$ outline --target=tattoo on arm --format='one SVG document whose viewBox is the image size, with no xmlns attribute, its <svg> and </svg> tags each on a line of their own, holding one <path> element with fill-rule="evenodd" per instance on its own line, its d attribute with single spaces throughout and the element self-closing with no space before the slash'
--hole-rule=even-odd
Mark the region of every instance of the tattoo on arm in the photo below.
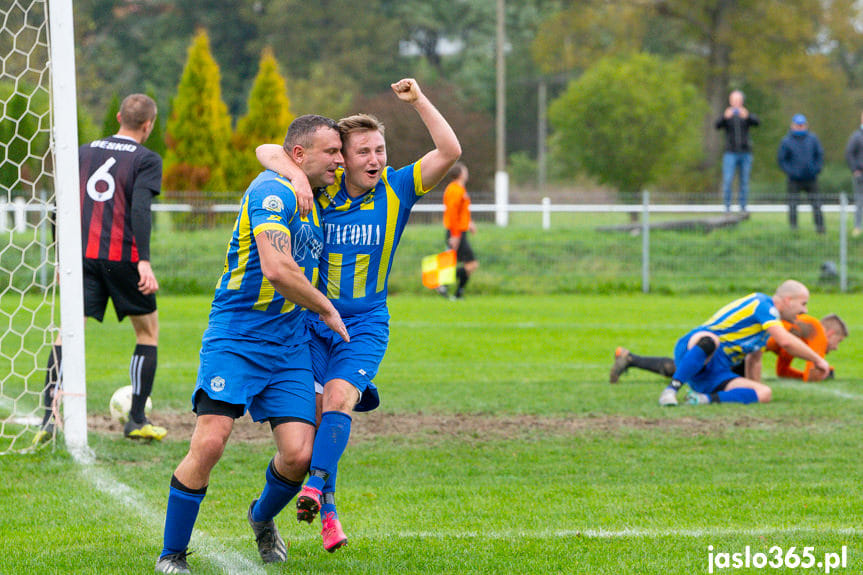
<svg viewBox="0 0 863 575">
<path fill-rule="evenodd" d="M 275 230 L 266 230 L 264 233 L 272 246 L 281 253 L 290 256 L 291 254 L 291 246 L 290 237 L 286 232 Z"/>
</svg>

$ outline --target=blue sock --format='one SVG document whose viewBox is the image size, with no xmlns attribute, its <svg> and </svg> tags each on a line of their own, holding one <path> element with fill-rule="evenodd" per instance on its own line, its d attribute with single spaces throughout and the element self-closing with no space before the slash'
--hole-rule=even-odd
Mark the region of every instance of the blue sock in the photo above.
<svg viewBox="0 0 863 575">
<path fill-rule="evenodd" d="M 703 368 L 707 356 L 704 350 L 700 346 L 696 345 L 687 351 L 676 365 L 676 370 L 671 379 L 682 382 L 690 381 L 695 374 Z"/>
<path fill-rule="evenodd" d="M 165 522 L 162 556 L 172 553 L 178 553 L 186 550 L 188 546 L 201 503 L 206 493 L 206 487 L 198 490 L 189 489 L 172 476 Z"/>
<path fill-rule="evenodd" d="M 321 501 L 320 517 L 322 524 L 328 516 L 334 519 L 338 518 L 335 502 L 334 492 L 324 492 Z"/>
<path fill-rule="evenodd" d="M 326 479 L 322 492 L 320 516 L 322 522 L 327 515 L 331 513 L 334 518 L 338 517 L 336 509 L 334 493 L 335 489 L 337 470 L 336 468 Z"/>
<path fill-rule="evenodd" d="M 336 411 L 329 411 L 323 413 L 315 438 L 311 463 L 311 472 L 307 485 L 322 491 L 327 476 L 336 473 L 339 460 L 347 445 L 349 438 L 352 418 L 347 414 Z M 323 473 L 313 473 L 317 471 Z"/>
<path fill-rule="evenodd" d="M 272 459 L 267 468 L 265 485 L 261 494 L 252 510 L 251 516 L 254 521 L 268 521 L 274 518 L 290 501 L 300 490 L 302 485 L 300 482 L 294 482 L 280 475 L 276 470 Z"/>
<path fill-rule="evenodd" d="M 747 388 L 737 388 L 727 391 L 721 391 L 715 394 L 718 398 L 720 403 L 739 403 L 746 404 L 758 402 L 758 397 L 755 390 Z"/>
</svg>

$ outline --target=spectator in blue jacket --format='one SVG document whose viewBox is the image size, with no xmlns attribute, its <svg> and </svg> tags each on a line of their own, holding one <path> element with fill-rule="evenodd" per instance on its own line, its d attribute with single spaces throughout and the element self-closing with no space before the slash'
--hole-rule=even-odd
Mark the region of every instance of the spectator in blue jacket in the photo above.
<svg viewBox="0 0 863 575">
<path fill-rule="evenodd" d="M 823 149 L 816 135 L 809 131 L 806 117 L 802 114 L 795 114 L 792 119 L 791 128 L 780 144 L 777 160 L 780 167 L 788 177 L 789 222 L 792 230 L 797 230 L 797 208 L 801 192 L 806 192 L 812 206 L 816 231 L 820 234 L 826 233 L 817 184 L 817 178 L 823 166 Z"/>
</svg>

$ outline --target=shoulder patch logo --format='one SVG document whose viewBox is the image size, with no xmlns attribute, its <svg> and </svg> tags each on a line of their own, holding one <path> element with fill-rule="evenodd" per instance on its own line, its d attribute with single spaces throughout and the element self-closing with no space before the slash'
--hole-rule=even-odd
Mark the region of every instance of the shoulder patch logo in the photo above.
<svg viewBox="0 0 863 575">
<path fill-rule="evenodd" d="M 211 389 L 215 392 L 221 392 L 225 387 L 225 379 L 219 376 L 216 376 L 211 379 L 210 384 Z"/>
<path fill-rule="evenodd" d="M 779 313 L 776 307 L 775 306 L 771 306 L 769 313 L 775 317 L 779 318 Z"/>
<path fill-rule="evenodd" d="M 270 195 L 263 199 L 262 206 L 263 208 L 269 211 L 280 212 L 284 210 L 284 205 L 280 197 L 276 195 Z"/>
</svg>

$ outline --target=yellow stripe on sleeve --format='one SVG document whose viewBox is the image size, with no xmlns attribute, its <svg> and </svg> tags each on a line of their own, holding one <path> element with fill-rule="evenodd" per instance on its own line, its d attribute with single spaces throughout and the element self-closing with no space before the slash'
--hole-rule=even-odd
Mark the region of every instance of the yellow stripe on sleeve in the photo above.
<svg viewBox="0 0 863 575">
<path fill-rule="evenodd" d="M 329 299 L 339 299 L 340 295 L 340 289 L 342 265 L 343 255 L 338 253 L 330 253 L 327 261 L 328 265 L 327 290 L 326 294 Z"/>
<path fill-rule="evenodd" d="M 253 237 L 265 231 L 271 230 L 280 231 L 284 232 L 290 236 L 290 230 L 284 225 L 280 223 L 274 222 L 263 222 L 255 227 L 253 231 Z"/>
<path fill-rule="evenodd" d="M 415 192 L 417 196 L 422 196 L 429 192 L 432 188 L 427 189 L 423 189 L 422 181 L 421 168 L 421 160 L 414 163 L 413 174 L 414 186 Z"/>
<path fill-rule="evenodd" d="M 358 254 L 355 262 L 354 273 L 353 298 L 356 299 L 365 297 L 366 288 L 370 258 L 370 254 Z"/>
</svg>

